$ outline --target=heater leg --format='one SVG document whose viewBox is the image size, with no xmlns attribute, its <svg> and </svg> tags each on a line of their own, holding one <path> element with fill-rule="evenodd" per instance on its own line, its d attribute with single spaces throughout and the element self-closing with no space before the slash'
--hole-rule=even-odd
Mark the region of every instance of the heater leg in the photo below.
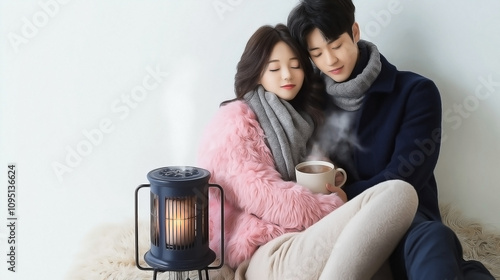
<svg viewBox="0 0 500 280">
<path fill-rule="evenodd" d="M 198 278 L 201 280 L 203 279 L 203 275 L 202 272 L 203 270 L 206 271 L 205 272 L 205 279 L 208 280 L 209 280 L 209 276 L 208 269 L 207 269 L 199 270 L 198 271 Z M 189 280 L 188 278 L 187 280 Z"/>
</svg>

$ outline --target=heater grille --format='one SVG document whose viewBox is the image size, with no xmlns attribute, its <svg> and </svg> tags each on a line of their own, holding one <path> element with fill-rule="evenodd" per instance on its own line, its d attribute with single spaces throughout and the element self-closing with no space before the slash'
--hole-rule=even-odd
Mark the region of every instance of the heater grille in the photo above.
<svg viewBox="0 0 500 280">
<path fill-rule="evenodd" d="M 193 247 L 194 245 L 196 233 L 196 196 L 180 198 L 165 198 L 165 204 L 166 218 L 165 222 L 166 248 L 174 250 L 182 250 Z"/>
<path fill-rule="evenodd" d="M 208 205 L 208 187 L 217 187 L 223 195 L 221 186 L 209 184 L 210 172 L 205 169 L 187 166 L 173 166 L 159 168 L 149 172 L 147 177 L 150 182 L 150 225 L 151 249 L 145 254 L 144 259 L 148 265 L 158 271 L 186 271 L 198 269 L 204 269 L 215 260 L 216 254 L 209 248 Z M 221 236 L 223 236 L 223 226 L 221 226 Z M 223 209 L 221 205 L 221 213 L 223 216 Z"/>
</svg>

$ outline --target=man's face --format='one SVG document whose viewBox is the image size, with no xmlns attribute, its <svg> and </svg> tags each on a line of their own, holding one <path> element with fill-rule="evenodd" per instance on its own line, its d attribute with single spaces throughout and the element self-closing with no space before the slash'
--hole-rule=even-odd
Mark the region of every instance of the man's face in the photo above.
<svg viewBox="0 0 500 280">
<path fill-rule="evenodd" d="M 314 64 L 324 73 L 330 77 L 336 82 L 344 82 L 349 78 L 356 64 L 359 52 L 357 44 L 360 36 L 358 23 L 354 23 L 353 28 L 353 38 L 351 38 L 347 32 L 342 34 L 339 38 L 333 41 L 326 41 L 320 30 L 315 28 L 307 37 L 308 52 Z"/>
</svg>

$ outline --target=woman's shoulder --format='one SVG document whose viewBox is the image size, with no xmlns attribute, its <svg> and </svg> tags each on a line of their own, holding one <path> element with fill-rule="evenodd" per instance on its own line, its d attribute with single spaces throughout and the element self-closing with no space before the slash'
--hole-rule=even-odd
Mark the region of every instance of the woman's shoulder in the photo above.
<svg viewBox="0 0 500 280">
<path fill-rule="evenodd" d="M 256 118 L 255 114 L 250 107 L 245 101 L 240 100 L 237 100 L 221 105 L 215 115 L 214 120 L 216 122 L 231 123 L 238 122 L 245 122 L 255 120 Z"/>
<path fill-rule="evenodd" d="M 250 107 L 245 101 L 241 100 L 235 100 L 228 103 L 226 103 L 220 106 L 219 110 L 219 114 L 228 115 L 239 115 L 253 113 L 253 112 Z"/>
<path fill-rule="evenodd" d="M 235 133 L 240 130 L 246 130 L 251 127 L 258 125 L 257 117 L 250 107 L 245 101 L 240 100 L 236 100 L 225 104 L 220 107 L 206 129 L 213 131 L 217 131 L 220 133 L 223 131 L 233 133 Z"/>
<path fill-rule="evenodd" d="M 221 158 L 221 155 L 225 155 L 229 152 L 241 150 L 241 147 L 245 147 L 245 153 L 248 149 L 247 148 L 262 141 L 264 133 L 255 115 L 247 103 L 238 100 L 227 103 L 219 108 L 204 130 L 200 139 L 199 153 L 198 157 L 202 166 L 208 167 L 213 164 L 205 162 L 210 159 Z"/>
</svg>

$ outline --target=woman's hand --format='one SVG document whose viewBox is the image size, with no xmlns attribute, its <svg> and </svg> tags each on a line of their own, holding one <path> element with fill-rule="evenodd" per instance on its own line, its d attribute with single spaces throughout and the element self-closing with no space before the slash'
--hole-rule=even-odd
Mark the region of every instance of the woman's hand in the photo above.
<svg viewBox="0 0 500 280">
<path fill-rule="evenodd" d="M 335 193 L 345 202 L 347 202 L 347 197 L 346 193 L 339 187 L 336 187 L 332 185 L 327 183 L 326 185 L 326 189 L 331 192 L 334 193 Z"/>
</svg>

